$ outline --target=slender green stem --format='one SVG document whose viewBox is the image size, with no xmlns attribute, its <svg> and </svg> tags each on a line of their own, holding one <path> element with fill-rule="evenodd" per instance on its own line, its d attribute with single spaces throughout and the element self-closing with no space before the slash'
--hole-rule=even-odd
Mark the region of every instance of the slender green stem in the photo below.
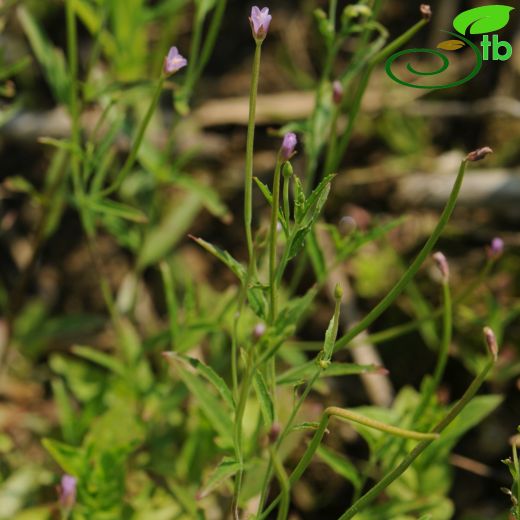
<svg viewBox="0 0 520 520">
<path fill-rule="evenodd" d="M 346 151 L 350 142 L 355 124 L 360 111 L 363 98 L 372 74 L 375 67 L 389 56 L 395 52 L 413 37 L 428 21 L 422 18 L 421 20 L 395 40 L 385 47 L 370 60 L 366 70 L 362 76 L 353 101 L 349 114 L 348 126 L 341 139 L 337 148 L 337 152 L 334 158 L 327 166 L 326 173 L 337 170 L 340 162 Z"/>
<path fill-rule="evenodd" d="M 283 179 L 283 200 L 284 216 L 286 220 L 289 234 L 290 235 L 291 228 L 290 221 L 291 217 L 290 208 L 290 198 L 289 194 L 290 184 L 290 177 L 284 174 Z"/>
<path fill-rule="evenodd" d="M 348 345 L 356 336 L 362 332 L 378 318 L 394 301 L 402 292 L 418 271 L 432 250 L 448 222 L 455 207 L 457 199 L 463 180 L 467 164 L 467 160 L 462 160 L 458 174 L 448 201 L 437 225 L 426 243 L 410 266 L 393 288 L 389 292 L 382 301 L 345 335 L 336 342 L 335 351 Z"/>
<path fill-rule="evenodd" d="M 330 417 L 334 417 L 358 423 L 371 428 L 396 436 L 429 443 L 438 438 L 439 436 L 438 432 L 423 433 L 395 427 L 367 417 L 352 411 L 336 407 L 329 407 L 325 411 L 317 429 L 310 443 L 301 459 L 289 478 L 290 483 L 292 487 L 299 480 L 310 463 L 326 431 Z M 258 520 L 264 520 L 279 502 L 281 498 L 279 495 L 262 514 L 258 518 Z"/>
<path fill-rule="evenodd" d="M 105 197 L 114 192 L 117 191 L 134 165 L 136 161 L 140 147 L 144 138 L 145 133 L 147 129 L 158 104 L 165 80 L 165 75 L 161 74 L 156 87 L 151 101 L 144 118 L 141 123 L 129 154 L 123 166 L 119 172 L 113 184 L 101 192 L 101 196 Z"/>
<path fill-rule="evenodd" d="M 329 19 L 332 24 L 336 23 L 335 22 L 337 10 L 337 0 L 330 0 L 329 5 Z"/>
<path fill-rule="evenodd" d="M 338 520 L 348 520 L 352 518 L 365 507 L 379 496 L 381 492 L 385 489 L 408 469 L 408 468 L 424 451 L 432 442 L 432 440 L 425 440 L 416 446 L 404 460 L 393 470 L 389 473 L 370 490 L 349 508 Z M 490 359 L 481 373 L 477 376 L 459 401 L 453 407 L 443 420 L 441 420 L 431 432 L 440 434 L 459 414 L 474 396 L 485 380 L 489 372 L 494 365 L 495 359 Z"/>
<path fill-rule="evenodd" d="M 441 316 L 445 309 L 441 306 L 425 317 L 392 327 L 386 329 L 380 332 L 371 334 L 367 337 L 367 341 L 374 344 L 381 343 L 415 330 L 425 323 L 433 320 Z M 453 299 L 453 307 L 455 308 L 466 300 L 487 278 L 495 262 L 495 259 L 489 259 L 477 277 Z"/>
<path fill-rule="evenodd" d="M 290 483 L 286 472 L 281 462 L 278 454 L 274 448 L 270 446 L 270 454 L 275 473 L 279 482 L 281 490 L 280 494 L 281 498 L 280 500 L 281 504 L 277 516 L 277 520 L 286 520 L 289 512 L 290 496 Z"/>
<path fill-rule="evenodd" d="M 81 201 L 83 190 L 81 181 L 80 164 L 78 153 L 81 148 L 81 137 L 80 132 L 78 88 L 78 62 L 77 31 L 76 20 L 73 0 L 67 0 L 66 5 L 67 46 L 70 78 L 70 85 L 69 108 L 71 117 L 72 127 L 71 133 L 72 137 L 73 151 L 71 155 L 71 161 L 72 177 L 74 192 L 78 204 L 81 206 Z"/>
<path fill-rule="evenodd" d="M 253 175 L 253 160 L 254 144 L 255 126 L 256 106 L 257 96 L 261 57 L 261 41 L 256 41 L 249 100 L 249 116 L 247 133 L 246 156 L 245 186 L 244 193 L 244 216 L 247 245 L 250 264 L 254 255 L 252 228 L 252 197 Z"/>
<path fill-rule="evenodd" d="M 277 292 L 276 269 L 276 260 L 278 225 L 278 219 L 280 196 L 280 183 L 282 160 L 278 155 L 274 176 L 272 194 L 272 204 L 270 230 L 269 247 L 269 278 L 270 300 L 270 325 L 275 322 L 277 314 Z"/>
<path fill-rule="evenodd" d="M 439 437 L 438 433 L 425 433 L 413 431 L 390 425 L 364 416 L 353 411 L 336 407 L 328 407 L 325 413 L 329 416 L 334 416 L 344 420 L 350 421 L 402 438 L 420 441 L 428 440 L 431 441 Z"/>
<path fill-rule="evenodd" d="M 241 385 L 241 389 L 236 411 L 234 426 L 234 443 L 235 455 L 237 462 L 243 464 L 243 443 L 242 432 L 244 415 L 247 401 L 252 381 L 251 358 L 250 352 L 246 352 L 246 361 L 245 374 Z M 239 470 L 235 479 L 235 487 L 232 507 L 236 518 L 238 518 L 239 498 L 241 490 L 243 477 L 243 470 Z"/>
<path fill-rule="evenodd" d="M 204 26 L 205 18 L 201 18 L 198 12 L 196 14 L 195 27 L 192 40 L 190 54 L 190 59 L 184 83 L 181 89 L 175 97 L 176 107 L 180 112 L 185 113 L 189 111 L 189 102 L 193 92 L 195 85 L 200 77 L 210 57 L 215 45 L 227 4 L 227 0 L 219 0 L 214 10 L 207 34 L 201 47 L 201 39 Z"/>
<path fill-rule="evenodd" d="M 428 407 L 432 398 L 440 383 L 445 369 L 452 337 L 452 304 L 449 284 L 448 280 L 443 280 L 443 301 L 444 305 L 443 322 L 443 332 L 436 367 L 432 379 L 427 383 L 420 400 L 409 421 L 410 426 L 415 426 L 417 421 L 421 418 Z M 405 447 L 405 443 L 399 442 L 388 466 L 393 467 L 396 463 Z M 388 443 L 386 449 L 389 448 Z"/>
<path fill-rule="evenodd" d="M 326 333 L 322 350 L 318 355 L 316 359 L 317 368 L 315 372 L 308 382 L 302 394 L 293 408 L 284 428 L 278 438 L 275 445 L 275 452 L 279 451 L 281 445 L 286 437 L 290 432 L 294 421 L 300 409 L 317 380 L 323 371 L 330 363 L 333 346 L 338 334 L 341 305 L 343 293 L 340 286 L 337 286 L 334 293 L 335 303 L 334 313 Z M 264 477 L 257 515 L 262 511 L 267 495 L 269 483 L 271 479 L 273 460 L 271 460 L 269 464 Z"/>
</svg>

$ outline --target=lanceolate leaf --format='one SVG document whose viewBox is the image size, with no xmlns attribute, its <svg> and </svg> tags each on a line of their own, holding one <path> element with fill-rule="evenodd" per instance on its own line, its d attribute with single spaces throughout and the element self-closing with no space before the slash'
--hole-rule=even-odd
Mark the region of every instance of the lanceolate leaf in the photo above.
<svg viewBox="0 0 520 520">
<path fill-rule="evenodd" d="M 229 267 L 230 270 L 243 282 L 245 278 L 246 272 L 245 268 L 226 251 L 221 249 L 206 241 L 201 238 L 191 237 L 194 241 L 206 250 L 212 254 L 222 262 Z"/>
<path fill-rule="evenodd" d="M 214 490 L 227 480 L 236 474 L 239 470 L 243 469 L 243 465 L 236 461 L 225 457 L 213 472 L 209 478 L 204 488 L 200 492 L 198 496 L 199 498 L 203 498 L 208 495 Z"/>
<path fill-rule="evenodd" d="M 495 32 L 501 29 L 507 25 L 510 17 L 510 13 L 514 8 L 507 5 L 490 5 L 479 7 L 465 11 L 457 16 L 454 20 L 453 24 L 455 29 L 462 34 L 467 34 L 469 28 L 469 34 L 483 34 Z"/>
<path fill-rule="evenodd" d="M 268 390 L 267 385 L 261 373 L 262 372 L 257 371 L 254 376 L 253 382 L 256 393 L 259 401 L 260 407 L 264 421 L 267 427 L 269 427 L 273 424 L 274 420 L 274 407 Z"/>
<path fill-rule="evenodd" d="M 188 362 L 194 368 L 209 382 L 210 382 L 219 393 L 231 410 L 234 410 L 235 404 L 230 390 L 222 377 L 219 375 L 209 366 L 197 359 L 185 356 L 180 356 L 180 358 Z"/>
</svg>

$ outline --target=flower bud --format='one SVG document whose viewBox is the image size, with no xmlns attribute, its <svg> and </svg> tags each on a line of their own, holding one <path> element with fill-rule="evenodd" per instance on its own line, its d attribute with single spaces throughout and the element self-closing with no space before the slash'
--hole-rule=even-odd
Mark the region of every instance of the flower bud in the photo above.
<svg viewBox="0 0 520 520">
<path fill-rule="evenodd" d="M 282 159 L 286 162 L 290 160 L 295 153 L 295 149 L 297 144 L 297 138 L 293 131 L 285 134 L 280 151 Z"/>
<path fill-rule="evenodd" d="M 501 238 L 497 237 L 495 237 L 491 242 L 491 244 L 487 247 L 488 255 L 491 259 L 497 259 L 503 254 L 504 246 L 504 242 Z"/>
<path fill-rule="evenodd" d="M 332 93 L 333 101 L 335 105 L 339 105 L 342 103 L 344 91 L 342 84 L 339 80 L 337 80 L 333 82 L 332 89 Z"/>
<path fill-rule="evenodd" d="M 164 60 L 163 70 L 164 74 L 168 76 L 174 74 L 179 70 L 187 65 L 187 60 L 179 52 L 176 46 L 171 47 L 167 55 Z"/>
<path fill-rule="evenodd" d="M 257 341 L 265 334 L 266 330 L 266 325 L 263 323 L 259 323 L 257 324 L 256 324 L 253 330 L 253 338 Z"/>
<path fill-rule="evenodd" d="M 440 252 L 438 252 L 433 255 L 433 258 L 440 272 L 444 282 L 448 281 L 449 277 L 449 265 L 447 260 L 444 254 Z"/>
<path fill-rule="evenodd" d="M 287 179 L 293 176 L 293 168 L 290 162 L 286 162 L 283 167 L 282 172 L 283 177 L 286 179 Z"/>
<path fill-rule="evenodd" d="M 260 41 L 264 40 L 268 32 L 272 17 L 269 13 L 269 8 L 265 7 L 260 10 L 258 6 L 253 6 L 251 11 L 251 15 L 249 19 L 251 26 L 253 35 L 256 41 Z"/>
<path fill-rule="evenodd" d="M 348 235 L 356 231 L 357 227 L 357 223 L 355 219 L 351 216 L 345 216 L 340 219 L 339 224 L 339 228 L 340 232 L 344 235 Z"/>
<path fill-rule="evenodd" d="M 271 445 L 275 443 L 277 440 L 282 430 L 281 426 L 279 423 L 275 422 L 276 423 L 273 423 L 268 434 L 268 440 Z"/>
<path fill-rule="evenodd" d="M 483 147 L 469 153 L 466 158 L 467 161 L 474 162 L 479 161 L 485 159 L 488 155 L 493 153 L 493 150 L 489 147 Z"/>
<path fill-rule="evenodd" d="M 432 14 L 431 6 L 427 4 L 421 4 L 420 8 L 420 12 L 424 20 L 429 21 L 431 20 Z"/>
<path fill-rule="evenodd" d="M 495 360 L 497 359 L 498 355 L 498 346 L 497 342 L 496 337 L 493 331 L 490 327 L 485 327 L 483 330 L 484 336 L 488 349 Z"/>
<path fill-rule="evenodd" d="M 61 483 L 58 487 L 59 501 L 63 508 L 70 510 L 75 505 L 76 499 L 76 492 L 77 482 L 76 478 L 70 475 L 66 474 L 62 476 Z"/>
<path fill-rule="evenodd" d="M 341 300 L 343 296 L 343 287 L 338 283 L 335 287 L 334 296 L 337 301 L 341 301 Z"/>
</svg>

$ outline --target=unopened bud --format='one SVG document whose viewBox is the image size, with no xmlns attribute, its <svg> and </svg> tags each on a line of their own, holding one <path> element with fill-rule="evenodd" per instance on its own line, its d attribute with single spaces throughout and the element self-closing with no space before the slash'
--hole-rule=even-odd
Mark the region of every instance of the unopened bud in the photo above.
<svg viewBox="0 0 520 520">
<path fill-rule="evenodd" d="M 263 323 L 259 323 L 254 327 L 253 332 L 253 336 L 256 341 L 258 341 L 265 333 L 266 329 L 266 325 Z"/>
<path fill-rule="evenodd" d="M 332 89 L 332 95 L 334 104 L 339 105 L 342 103 L 344 91 L 342 84 L 339 80 L 337 80 L 333 82 Z"/>
<path fill-rule="evenodd" d="M 357 223 L 355 219 L 353 217 L 349 216 L 345 216 L 340 219 L 339 225 L 339 229 L 340 231 L 343 235 L 347 235 L 353 233 L 357 228 Z"/>
<path fill-rule="evenodd" d="M 60 485 L 58 486 L 59 500 L 63 508 L 70 511 L 74 506 L 76 501 L 77 485 L 77 479 L 70 475 L 66 474 L 62 476 Z"/>
<path fill-rule="evenodd" d="M 285 162 L 283 166 L 282 173 L 283 177 L 287 179 L 288 178 L 292 177 L 293 173 L 293 168 L 290 162 Z"/>
<path fill-rule="evenodd" d="M 491 259 L 497 259 L 503 254 L 504 246 L 504 242 L 501 238 L 497 237 L 495 237 L 491 242 L 491 244 L 487 247 L 488 255 Z"/>
<path fill-rule="evenodd" d="M 432 14 L 431 6 L 427 4 L 421 4 L 420 8 L 420 12 L 424 20 L 429 21 L 431 20 Z"/>
<path fill-rule="evenodd" d="M 447 281 L 449 278 L 449 265 L 447 260 L 444 254 L 440 252 L 438 252 L 433 255 L 433 258 L 440 272 L 443 279 L 443 281 Z"/>
<path fill-rule="evenodd" d="M 483 147 L 469 153 L 466 158 L 467 161 L 474 162 L 479 161 L 485 159 L 488 155 L 493 153 L 493 150 L 489 147 Z"/>
<path fill-rule="evenodd" d="M 494 360 L 496 360 L 498 356 L 498 346 L 497 342 L 496 337 L 493 331 L 490 327 L 485 327 L 483 330 L 485 340 L 488 348 Z"/>
<path fill-rule="evenodd" d="M 281 426 L 280 424 L 275 422 L 271 427 L 271 428 L 268 434 L 268 439 L 270 444 L 274 444 L 277 440 L 281 432 Z"/>
</svg>

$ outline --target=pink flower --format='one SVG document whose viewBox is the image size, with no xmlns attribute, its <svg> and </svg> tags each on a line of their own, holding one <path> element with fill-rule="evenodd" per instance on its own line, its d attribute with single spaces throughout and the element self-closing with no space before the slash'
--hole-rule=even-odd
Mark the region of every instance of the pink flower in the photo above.
<svg viewBox="0 0 520 520">
<path fill-rule="evenodd" d="M 182 56 L 179 52 L 176 46 L 170 48 L 168 54 L 165 58 L 164 63 L 163 70 L 166 75 L 171 75 L 175 73 L 179 70 L 187 65 L 187 59 Z"/>
<path fill-rule="evenodd" d="M 62 506 L 67 509 L 71 509 L 74 505 L 76 501 L 76 492 L 77 482 L 76 478 L 70 475 L 66 474 L 62 476 L 60 487 L 58 487 L 59 495 L 59 499 Z"/>
<path fill-rule="evenodd" d="M 504 249 L 504 242 L 501 238 L 497 237 L 495 237 L 491 242 L 490 246 L 488 246 L 488 254 L 490 258 L 495 259 L 499 258 L 503 253 Z"/>
<path fill-rule="evenodd" d="M 285 134 L 280 151 L 282 159 L 288 162 L 295 153 L 295 149 L 297 144 L 297 138 L 295 134 L 291 132 Z"/>
<path fill-rule="evenodd" d="M 272 17 L 269 13 L 269 8 L 265 7 L 260 10 L 258 6 L 253 6 L 251 12 L 250 21 L 254 38 L 258 40 L 262 40 L 266 37 L 272 18 Z"/>
</svg>

